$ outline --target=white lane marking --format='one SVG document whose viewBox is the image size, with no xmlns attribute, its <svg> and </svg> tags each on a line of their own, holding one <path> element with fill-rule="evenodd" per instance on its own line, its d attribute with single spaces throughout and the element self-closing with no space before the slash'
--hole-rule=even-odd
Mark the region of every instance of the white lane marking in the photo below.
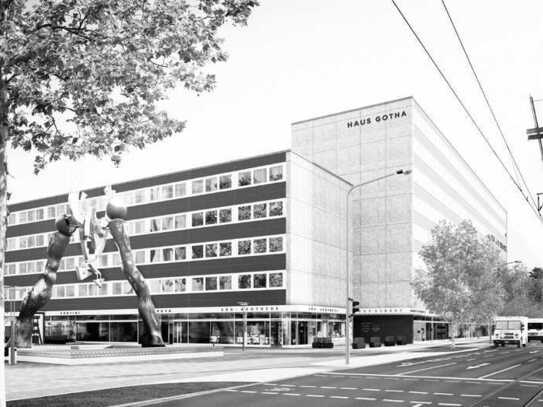
<svg viewBox="0 0 543 407">
<path fill-rule="evenodd" d="M 383 402 L 400 403 L 404 403 L 405 401 L 406 400 L 390 399 L 382 399 Z"/>
<path fill-rule="evenodd" d="M 474 381 L 467 381 L 466 383 L 470 384 L 474 384 L 478 385 L 482 383 Z"/>
<path fill-rule="evenodd" d="M 277 392 L 268 392 L 265 391 L 261 392 L 261 394 L 272 395 L 276 395 L 279 393 Z M 287 393 L 282 393 L 285 394 Z"/>
<path fill-rule="evenodd" d="M 476 358 L 470 358 L 468 359 L 465 360 L 468 361 L 476 360 Z"/>
<path fill-rule="evenodd" d="M 329 396 L 329 398 L 336 399 L 349 399 L 349 397 L 345 396 Z"/>
<path fill-rule="evenodd" d="M 482 397 L 482 395 L 476 394 L 462 394 L 459 396 L 464 397 Z"/>
<path fill-rule="evenodd" d="M 300 394 L 298 393 L 283 393 L 283 395 L 290 396 L 300 396 Z"/>
<path fill-rule="evenodd" d="M 386 389 L 383 391 L 388 392 L 399 393 L 404 392 L 404 390 L 394 389 Z"/>
<path fill-rule="evenodd" d="M 451 393 L 447 393 L 437 392 L 432 393 L 435 395 L 444 396 L 452 396 L 455 394 Z"/>
<path fill-rule="evenodd" d="M 416 394 L 424 394 L 424 395 L 428 394 L 428 392 L 422 391 L 409 391 L 409 393 Z"/>
<path fill-rule="evenodd" d="M 520 399 L 516 397 L 496 397 L 499 399 L 506 400 L 510 400 L 517 401 Z"/>
<path fill-rule="evenodd" d="M 296 385 L 294 384 L 279 384 L 279 386 L 288 387 L 296 387 Z"/>
<path fill-rule="evenodd" d="M 490 363 L 481 363 L 481 364 L 470 366 L 467 367 L 466 370 L 470 370 L 485 366 L 490 365 Z"/>
<path fill-rule="evenodd" d="M 338 387 L 332 386 L 320 386 L 320 388 L 325 389 L 335 389 Z"/>
<path fill-rule="evenodd" d="M 532 354 L 537 353 L 540 351 L 536 350 L 534 351 L 530 351 L 529 354 Z"/>
<path fill-rule="evenodd" d="M 250 390 L 249 390 L 243 390 L 240 392 L 245 393 L 254 394 L 258 392 Z"/>
<path fill-rule="evenodd" d="M 376 398 L 366 397 L 357 397 L 354 399 L 359 400 L 372 401 L 376 401 Z"/>
<path fill-rule="evenodd" d="M 425 371 L 438 368 L 443 367 L 451 366 L 457 364 L 456 362 L 452 362 L 450 363 L 428 367 L 400 373 L 399 375 L 407 375 L 418 372 Z"/>
<path fill-rule="evenodd" d="M 345 390 L 357 390 L 357 388 L 355 387 L 340 387 L 340 389 Z"/>
<path fill-rule="evenodd" d="M 240 390 L 234 389 L 228 389 L 224 391 L 231 392 L 237 392 Z"/>
<path fill-rule="evenodd" d="M 367 391 L 378 392 L 380 391 L 380 389 L 370 388 L 362 388 L 363 391 Z"/>
<path fill-rule="evenodd" d="M 540 387 L 539 385 L 527 384 L 522 384 L 519 386 L 525 387 L 529 387 L 531 388 L 536 387 Z"/>
<path fill-rule="evenodd" d="M 461 404 L 453 403 L 438 403 L 439 406 L 452 406 L 459 407 L 463 406 Z"/>
<path fill-rule="evenodd" d="M 409 402 L 415 405 L 411 407 L 419 407 L 423 405 L 428 405 L 432 404 L 432 402 L 422 401 L 411 401 Z"/>
<path fill-rule="evenodd" d="M 298 387 L 305 388 L 315 388 L 318 386 L 312 385 L 301 385 Z"/>
<path fill-rule="evenodd" d="M 535 358 L 528 360 L 527 363 L 529 363 L 537 360 L 537 358 Z"/>
<path fill-rule="evenodd" d="M 315 394 L 307 394 L 305 395 L 306 397 L 321 398 L 325 397 L 325 395 Z"/>
<path fill-rule="evenodd" d="M 517 364 L 512 366 L 511 366 L 507 368 L 494 372 L 480 377 L 477 379 L 484 379 L 489 377 L 515 368 L 521 365 L 522 364 Z"/>
</svg>

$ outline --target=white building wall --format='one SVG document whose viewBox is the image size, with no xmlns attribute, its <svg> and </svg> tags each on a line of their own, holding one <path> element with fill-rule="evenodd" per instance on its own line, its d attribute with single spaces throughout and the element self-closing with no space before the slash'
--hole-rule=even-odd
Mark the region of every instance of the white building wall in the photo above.
<svg viewBox="0 0 543 407">
<path fill-rule="evenodd" d="M 325 306 L 344 307 L 346 290 L 345 269 L 345 196 L 350 184 L 294 153 L 287 153 L 288 168 L 287 199 L 288 203 L 287 232 L 288 249 L 287 254 L 287 304 L 313 304 Z"/>
</svg>

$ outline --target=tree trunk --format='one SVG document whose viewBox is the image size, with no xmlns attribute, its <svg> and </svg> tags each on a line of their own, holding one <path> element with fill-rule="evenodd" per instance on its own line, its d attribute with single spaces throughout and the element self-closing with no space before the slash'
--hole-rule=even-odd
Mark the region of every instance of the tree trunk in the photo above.
<svg viewBox="0 0 543 407">
<path fill-rule="evenodd" d="M 6 149 L 8 137 L 8 107 L 7 84 L 2 79 L 2 73 L 0 70 L 0 336 L 2 343 L 2 359 L 5 346 L 5 318 L 4 277 L 4 268 L 6 241 L 7 215 L 7 192 Z M 5 380 L 5 370 L 3 358 L 0 367 L 0 407 L 5 407 L 6 403 Z"/>
</svg>

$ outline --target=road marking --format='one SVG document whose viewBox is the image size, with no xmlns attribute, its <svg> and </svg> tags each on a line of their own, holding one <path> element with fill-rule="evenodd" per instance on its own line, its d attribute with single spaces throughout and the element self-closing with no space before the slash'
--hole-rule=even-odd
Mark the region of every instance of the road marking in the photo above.
<svg viewBox="0 0 543 407">
<path fill-rule="evenodd" d="M 409 393 L 416 394 L 426 394 L 424 395 L 428 394 L 428 392 L 422 391 L 409 391 Z"/>
<path fill-rule="evenodd" d="M 515 368 L 521 365 L 522 364 L 517 364 L 512 366 L 495 372 L 479 377 L 478 379 L 484 379 L 489 377 Z"/>
<path fill-rule="evenodd" d="M 283 393 L 283 395 L 290 396 L 300 396 L 300 394 L 298 393 Z"/>
<path fill-rule="evenodd" d="M 478 385 L 482 383 L 474 381 L 467 381 L 466 383 L 470 384 L 474 384 Z"/>
<path fill-rule="evenodd" d="M 452 362 L 446 364 L 438 365 L 424 368 L 401 373 L 398 375 L 408 375 L 410 374 L 433 369 L 438 369 L 436 368 L 451 366 L 457 364 L 456 362 Z"/>
<path fill-rule="evenodd" d="M 540 351 L 536 350 L 534 351 L 530 351 L 529 354 L 532 354 L 537 353 Z"/>
<path fill-rule="evenodd" d="M 243 390 L 240 392 L 245 393 L 254 394 L 258 392 L 250 390 L 249 390 Z"/>
<path fill-rule="evenodd" d="M 279 393 L 275 392 L 268 392 L 265 391 L 261 392 L 261 394 L 272 395 L 276 395 Z M 282 394 L 286 394 L 288 393 L 284 393 Z"/>
<path fill-rule="evenodd" d="M 436 395 L 445 396 L 452 396 L 455 394 L 451 393 L 447 393 L 435 392 L 432 394 Z"/>
<path fill-rule="evenodd" d="M 315 394 L 307 394 L 306 397 L 321 398 L 325 397 L 325 395 Z"/>
<path fill-rule="evenodd" d="M 338 387 L 332 386 L 320 386 L 320 388 L 325 389 L 335 389 Z"/>
<path fill-rule="evenodd" d="M 411 401 L 409 402 L 415 405 L 411 407 L 419 407 L 423 405 L 428 405 L 432 404 L 432 402 L 422 401 Z"/>
<path fill-rule="evenodd" d="M 537 358 L 535 358 L 528 360 L 527 363 L 529 363 L 537 360 Z"/>
<path fill-rule="evenodd" d="M 382 399 L 383 402 L 400 403 L 404 403 L 405 401 L 406 400 L 390 399 Z"/>
<path fill-rule="evenodd" d="M 506 400 L 510 400 L 517 401 L 520 399 L 516 397 L 496 397 L 499 399 Z"/>
<path fill-rule="evenodd" d="M 474 394 L 462 394 L 459 396 L 464 397 L 482 397 L 482 395 Z"/>
<path fill-rule="evenodd" d="M 383 391 L 388 392 L 392 392 L 397 393 L 404 392 L 404 390 L 392 389 L 386 389 Z"/>
<path fill-rule="evenodd" d="M 305 388 L 315 388 L 318 386 L 312 385 L 301 385 L 298 387 Z"/>
<path fill-rule="evenodd" d="M 520 386 L 524 387 L 528 387 L 532 388 L 534 387 L 538 388 L 540 387 L 539 385 L 527 384 L 521 384 Z"/>
<path fill-rule="evenodd" d="M 475 369 L 481 367 L 486 366 L 491 364 L 487 362 L 486 363 L 482 363 L 477 365 L 471 366 L 469 366 L 465 369 L 468 370 Z"/>
<path fill-rule="evenodd" d="M 476 360 L 476 358 L 470 358 L 468 359 L 465 360 L 468 361 Z"/>
<path fill-rule="evenodd" d="M 376 401 L 376 398 L 366 397 L 357 397 L 354 399 L 359 400 L 372 401 Z"/>
<path fill-rule="evenodd" d="M 329 398 L 336 399 L 349 399 L 349 397 L 345 396 L 329 396 Z"/>
<path fill-rule="evenodd" d="M 340 389 L 345 390 L 357 390 L 357 388 L 355 387 L 340 387 Z"/>
<path fill-rule="evenodd" d="M 453 403 L 438 403 L 439 406 L 452 406 L 459 407 L 463 406 L 461 404 Z"/>
<path fill-rule="evenodd" d="M 288 387 L 296 387 L 296 385 L 294 384 L 279 384 L 279 386 Z"/>
<path fill-rule="evenodd" d="M 445 380 L 445 382 L 450 383 L 459 383 L 462 381 L 458 380 Z"/>
<path fill-rule="evenodd" d="M 380 389 L 370 388 L 362 388 L 363 391 L 369 391 L 376 392 L 380 391 Z"/>
</svg>

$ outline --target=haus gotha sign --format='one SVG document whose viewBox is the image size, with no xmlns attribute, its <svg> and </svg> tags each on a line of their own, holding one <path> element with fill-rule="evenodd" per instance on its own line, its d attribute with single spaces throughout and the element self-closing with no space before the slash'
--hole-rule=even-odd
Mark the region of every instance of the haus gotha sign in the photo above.
<svg viewBox="0 0 543 407">
<path fill-rule="evenodd" d="M 402 118 L 407 117 L 407 114 L 405 110 L 395 112 L 387 113 L 383 113 L 355 120 L 351 120 L 346 123 L 347 128 L 352 128 L 362 126 L 369 125 L 373 123 L 377 123 L 389 121 Z"/>
</svg>

